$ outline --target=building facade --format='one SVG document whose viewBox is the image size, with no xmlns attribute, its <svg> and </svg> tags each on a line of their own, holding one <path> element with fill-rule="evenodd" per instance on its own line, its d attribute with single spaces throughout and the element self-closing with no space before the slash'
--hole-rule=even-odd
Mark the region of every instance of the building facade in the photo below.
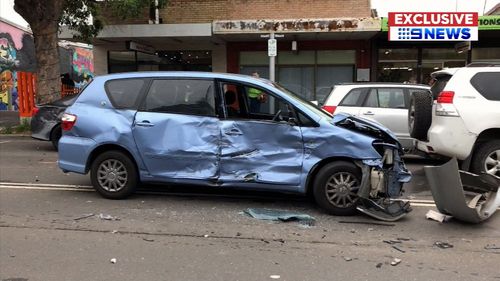
<svg viewBox="0 0 500 281">
<path fill-rule="evenodd" d="M 153 18 L 147 11 L 140 17 L 124 21 L 115 21 L 110 17 L 104 29 L 94 41 L 94 65 L 96 74 L 102 74 L 127 71 L 166 70 L 194 70 L 239 73 L 249 74 L 253 71 L 258 71 L 262 77 L 269 78 L 269 58 L 267 52 L 267 35 L 272 33 L 276 34 L 278 53 L 276 60 L 276 80 L 296 92 L 309 99 L 322 99 L 334 83 L 368 80 L 372 80 L 371 57 L 371 40 L 380 30 L 380 20 L 371 17 L 370 0 L 315 0 L 305 3 L 300 1 L 278 0 L 272 2 L 260 0 L 170 0 L 167 6 L 159 11 L 160 24 L 150 24 Z M 71 38 L 71 33 L 63 32 L 62 37 Z"/>
</svg>

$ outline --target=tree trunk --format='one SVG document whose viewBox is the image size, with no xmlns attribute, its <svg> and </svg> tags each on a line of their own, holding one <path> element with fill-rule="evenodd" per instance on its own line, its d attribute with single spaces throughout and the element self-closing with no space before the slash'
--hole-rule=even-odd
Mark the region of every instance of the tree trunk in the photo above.
<svg viewBox="0 0 500 281">
<path fill-rule="evenodd" d="M 36 103 L 45 103 L 53 101 L 60 98 L 61 85 L 58 44 L 58 32 L 59 22 L 62 15 L 62 8 L 64 0 L 47 0 L 43 1 L 33 0 L 15 0 L 15 4 L 14 8 L 30 25 L 33 34 L 35 46 L 37 68 Z"/>
</svg>

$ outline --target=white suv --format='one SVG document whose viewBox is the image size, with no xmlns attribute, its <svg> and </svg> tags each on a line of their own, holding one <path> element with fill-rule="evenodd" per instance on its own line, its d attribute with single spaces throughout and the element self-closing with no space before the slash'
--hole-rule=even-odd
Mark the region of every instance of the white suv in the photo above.
<svg viewBox="0 0 500 281">
<path fill-rule="evenodd" d="M 478 173 L 486 172 L 493 175 L 500 176 L 500 67 L 473 67 L 469 67 L 446 69 L 432 73 L 432 77 L 436 80 L 431 89 L 433 96 L 416 95 L 412 99 L 409 114 L 409 127 L 412 137 L 417 138 L 417 149 L 430 154 L 437 154 L 456 158 L 463 161 L 462 169 Z"/>
<path fill-rule="evenodd" d="M 325 99 L 322 108 L 331 113 L 343 112 L 375 121 L 383 125 L 389 129 L 395 134 L 405 150 L 412 150 L 414 146 L 414 141 L 410 136 L 408 129 L 408 112 L 410 96 L 417 92 L 425 92 L 430 95 L 430 87 L 425 85 L 421 85 L 397 83 L 372 83 L 349 83 L 336 85 Z"/>
</svg>

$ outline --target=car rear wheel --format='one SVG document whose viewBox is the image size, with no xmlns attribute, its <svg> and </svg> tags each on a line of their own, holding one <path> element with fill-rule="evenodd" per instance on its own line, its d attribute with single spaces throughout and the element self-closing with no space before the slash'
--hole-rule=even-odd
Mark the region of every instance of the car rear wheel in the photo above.
<svg viewBox="0 0 500 281">
<path fill-rule="evenodd" d="M 427 92 L 417 92 L 412 94 L 410 98 L 410 106 L 408 112 L 408 124 L 409 132 L 411 137 L 420 140 L 427 140 L 427 133 L 431 125 L 432 119 L 432 106 L 433 100 L 431 94 Z"/>
<path fill-rule="evenodd" d="M 352 215 L 356 213 L 356 207 L 358 203 L 358 198 L 357 193 L 359 189 L 361 181 L 361 170 L 352 163 L 344 161 L 337 161 L 325 165 L 317 174 L 314 182 L 313 193 L 317 204 L 330 214 L 342 216 Z"/>
<path fill-rule="evenodd" d="M 500 177 L 500 140 L 494 140 L 487 142 L 480 145 L 474 154 L 472 162 L 472 171 L 477 174 L 483 173 L 487 173 L 495 176 Z"/>
<path fill-rule="evenodd" d="M 91 180 L 94 187 L 103 197 L 111 199 L 122 199 L 127 197 L 134 192 L 138 181 L 137 170 L 132 160 L 125 154 L 119 151 L 108 151 L 99 155 L 93 162 L 91 168 Z"/>
<path fill-rule="evenodd" d="M 62 130 L 60 124 L 57 124 L 52 130 L 50 135 L 50 139 L 55 150 L 57 151 L 58 149 L 58 145 L 59 141 L 62 136 Z"/>
</svg>

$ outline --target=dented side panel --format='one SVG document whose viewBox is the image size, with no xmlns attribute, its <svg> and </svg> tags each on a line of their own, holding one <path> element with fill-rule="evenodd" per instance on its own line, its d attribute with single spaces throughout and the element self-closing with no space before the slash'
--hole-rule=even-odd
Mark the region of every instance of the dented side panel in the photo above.
<svg viewBox="0 0 500 281">
<path fill-rule="evenodd" d="M 223 182 L 248 182 L 265 183 L 297 186 L 300 182 L 303 156 L 303 149 L 301 132 L 300 127 L 287 124 L 268 121 L 262 121 L 240 120 L 236 121 L 229 120 L 225 121 L 221 121 L 221 147 L 220 180 Z"/>
<path fill-rule="evenodd" d="M 215 180 L 218 172 L 220 132 L 219 123 L 219 119 L 214 117 L 193 116 L 187 115 L 149 112 L 137 112 L 132 130 L 134 138 L 141 156 L 150 174 L 155 177 L 165 178 L 208 179 Z M 148 125 L 143 124 L 147 121 Z"/>
</svg>

